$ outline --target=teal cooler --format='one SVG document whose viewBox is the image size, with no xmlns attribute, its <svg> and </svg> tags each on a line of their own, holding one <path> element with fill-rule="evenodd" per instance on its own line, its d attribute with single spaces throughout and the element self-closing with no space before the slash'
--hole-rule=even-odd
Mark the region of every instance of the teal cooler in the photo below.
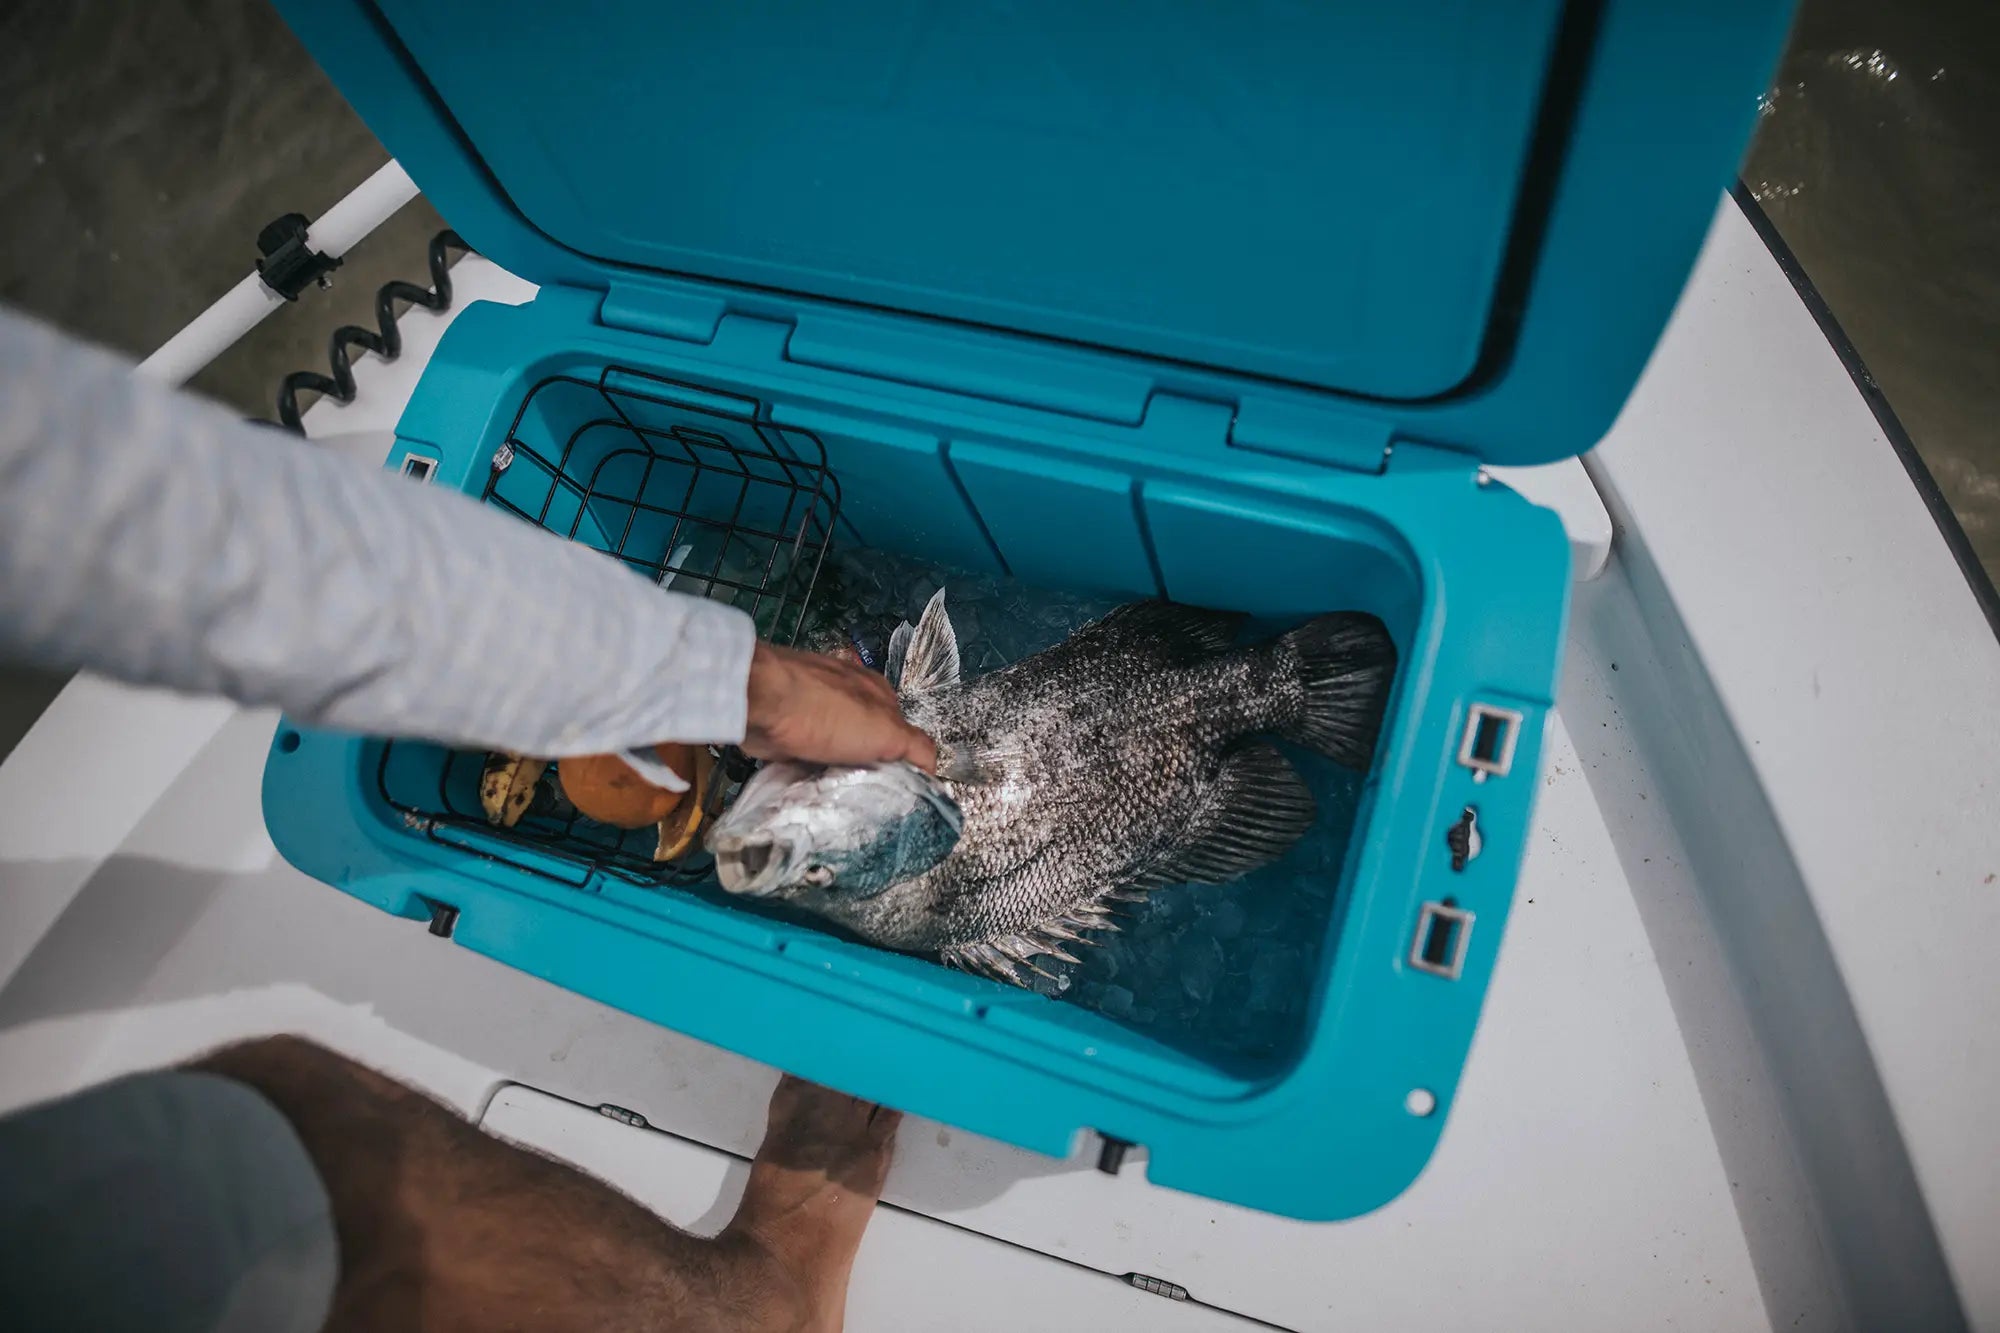
<svg viewBox="0 0 2000 1333">
<path fill-rule="evenodd" d="M 660 884 L 646 845 L 513 838 L 467 817 L 477 762 L 282 724 L 265 773 L 264 808 L 276 846 L 305 873 L 549 981 L 802 1076 L 1036 1151 L 1065 1154 L 1084 1128 L 1146 1147 L 1153 1182 L 1303 1219 L 1352 1217 L 1397 1196 L 1427 1162 L 1452 1102 L 1516 886 L 1563 635 L 1570 558 L 1561 525 L 1482 470 L 1573 457 L 1602 437 L 1652 350 L 1731 173 L 1787 26 L 1782 0 L 1407 1 L 1395 6 L 1161 3 L 537 4 L 514 0 L 290 0 L 279 7 L 370 125 L 471 245 L 542 288 L 527 306 L 472 305 L 453 323 L 402 417 L 392 458 L 694 591 L 741 586 L 765 633 L 791 635 L 829 538 L 1079 591 L 1156 596 L 1283 619 L 1359 607 L 1390 627 L 1402 664 L 1318 959 L 1310 1022 L 1285 1058 L 1244 1067 L 1153 1041 L 1092 1012 Z"/>
</svg>

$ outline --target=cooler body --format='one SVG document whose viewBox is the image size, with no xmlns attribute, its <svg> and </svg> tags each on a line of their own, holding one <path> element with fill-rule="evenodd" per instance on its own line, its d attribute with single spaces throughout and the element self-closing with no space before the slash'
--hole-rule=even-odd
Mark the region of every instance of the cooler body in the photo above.
<svg viewBox="0 0 2000 1333">
<path fill-rule="evenodd" d="M 560 985 L 820 1082 L 1027 1147 L 1061 1154 L 1084 1129 L 1145 1147 L 1152 1181 L 1299 1218 L 1346 1218 L 1395 1197 L 1426 1163 L 1452 1102 L 1515 889 L 1562 638 L 1569 565 L 1560 522 L 1490 480 L 1484 468 L 1571 458 L 1602 437 L 1654 347 L 1741 148 L 1787 25 L 1784 1 L 1579 0 L 1502 6 L 1423 0 L 1390 7 L 1096 3 L 600 4 L 579 11 L 506 0 L 280 0 L 302 40 L 468 242 L 542 289 L 527 307 L 465 311 L 417 387 L 391 461 L 593 547 L 669 589 L 729 597 L 781 639 L 808 622 L 827 561 L 861 548 L 1042 588 L 1239 610 L 1272 629 L 1333 609 L 1376 614 L 1397 644 L 1399 667 L 1371 771 L 1337 783 L 1290 881 L 1326 909 L 1283 946 L 1296 1024 L 1228 1052 L 1116 1013 L 968 976 L 728 901 L 698 873 L 662 874 L 634 838 L 538 815 L 506 833 L 485 828 L 471 798 L 479 757 L 281 728 L 265 777 L 266 819 L 281 851 L 308 874 Z"/>
<path fill-rule="evenodd" d="M 916 384 L 851 370 L 861 354 L 797 357 L 801 332 L 825 340 L 832 331 L 728 316 L 700 343 L 604 326 L 601 301 L 552 288 L 527 307 L 472 307 L 454 323 L 401 423 L 393 469 L 428 459 L 429 484 L 455 486 L 684 589 L 728 582 L 768 634 L 795 629 L 822 546 L 857 544 L 1057 587 L 1239 610 L 1278 625 L 1336 608 L 1369 611 L 1388 625 L 1402 660 L 1380 747 L 1343 837 L 1324 937 L 1310 942 L 1310 1017 L 1289 1047 L 1258 1060 L 1217 1059 L 1056 1000 L 745 911 L 704 886 L 659 882 L 634 835 L 487 830 L 476 816 L 477 757 L 283 727 L 265 779 L 266 817 L 281 851 L 303 870 L 388 910 L 419 918 L 453 908 L 457 943 L 687 1033 L 844 1089 L 1028 1147 L 1061 1154 L 1083 1128 L 1146 1146 L 1153 1180 L 1298 1216 L 1347 1216 L 1393 1197 L 1419 1170 L 1443 1121 L 1503 928 L 1531 808 L 1541 723 L 1552 697 L 1570 555 L 1559 522 L 1445 451 L 1399 446 L 1368 470 L 1297 459 L 1233 442 L 1229 408 L 1176 394 L 1109 360 L 996 339 Z M 952 390 L 950 379 L 1001 365 L 1020 378 L 1008 401 Z M 1482 851 L 1455 869 L 1450 832 L 1475 810 Z"/>
</svg>

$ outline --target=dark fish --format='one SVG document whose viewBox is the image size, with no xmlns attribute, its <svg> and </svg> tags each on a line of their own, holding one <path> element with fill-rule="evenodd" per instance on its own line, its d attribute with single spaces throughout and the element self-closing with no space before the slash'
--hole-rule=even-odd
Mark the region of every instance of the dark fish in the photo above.
<svg viewBox="0 0 2000 1333">
<path fill-rule="evenodd" d="M 1357 613 L 1329 614 L 1262 645 L 1234 646 L 1241 617 L 1155 601 L 1124 606 L 1045 651 L 972 681 L 960 680 L 958 646 L 939 591 L 915 627 L 899 627 L 886 656 L 908 716 L 939 741 L 941 780 L 902 766 L 855 770 L 786 765 L 762 769 L 718 823 L 711 844 L 723 886 L 737 893 L 778 896 L 878 943 L 1017 982 L 1042 954 L 1074 961 L 1069 947 L 1113 925 L 1113 910 L 1164 883 L 1226 883 L 1284 854 L 1313 823 L 1313 797 L 1291 763 L 1263 736 L 1294 740 L 1355 768 L 1369 764 L 1394 670 L 1395 650 L 1379 620 Z"/>
</svg>

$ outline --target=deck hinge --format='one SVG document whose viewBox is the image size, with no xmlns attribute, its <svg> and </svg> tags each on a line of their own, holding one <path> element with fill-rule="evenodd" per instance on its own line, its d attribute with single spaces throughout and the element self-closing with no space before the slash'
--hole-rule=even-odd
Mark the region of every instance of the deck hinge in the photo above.
<svg viewBox="0 0 2000 1333">
<path fill-rule="evenodd" d="M 596 1108 L 599 1114 L 629 1126 L 644 1129 L 650 1128 L 649 1122 L 643 1114 L 609 1103 L 603 1103 Z"/>
<path fill-rule="evenodd" d="M 1126 1283 L 1142 1291 L 1176 1301 L 1187 1301 L 1191 1299 L 1188 1289 L 1176 1283 L 1163 1279 L 1140 1273 L 1126 1273 L 1123 1278 Z"/>
</svg>

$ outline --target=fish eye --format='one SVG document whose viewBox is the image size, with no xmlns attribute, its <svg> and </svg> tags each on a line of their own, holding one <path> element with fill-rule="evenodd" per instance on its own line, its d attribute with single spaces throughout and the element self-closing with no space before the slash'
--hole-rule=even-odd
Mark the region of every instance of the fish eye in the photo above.
<svg viewBox="0 0 2000 1333">
<path fill-rule="evenodd" d="M 833 869 L 823 864 L 813 864 L 806 867 L 802 876 L 803 882 L 809 886 L 823 888 L 831 885 L 835 877 Z"/>
</svg>

